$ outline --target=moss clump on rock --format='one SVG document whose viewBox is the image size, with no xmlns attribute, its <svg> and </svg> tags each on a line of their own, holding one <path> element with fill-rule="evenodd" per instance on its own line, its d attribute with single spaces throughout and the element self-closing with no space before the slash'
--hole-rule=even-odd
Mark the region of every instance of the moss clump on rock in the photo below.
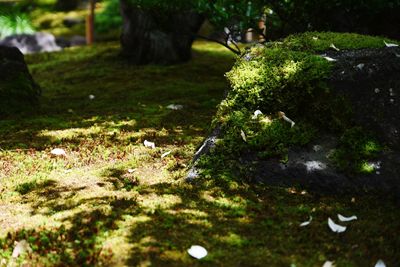
<svg viewBox="0 0 400 267">
<path fill-rule="evenodd" d="M 33 80 L 25 63 L 23 55 L 16 47 L 10 47 L 0 46 L 0 118 L 12 114 L 23 112 L 29 112 L 34 110 L 38 105 L 38 100 L 40 93 L 40 88 Z"/>
<path fill-rule="evenodd" d="M 351 101 L 343 95 L 336 92 L 330 86 L 328 80 L 332 76 L 335 62 L 327 59 L 322 53 L 332 51 L 345 50 L 385 48 L 385 42 L 396 43 L 384 38 L 345 33 L 324 33 L 311 32 L 289 36 L 281 42 L 270 43 L 265 46 L 256 46 L 249 49 L 239 58 L 231 71 L 226 74 L 231 86 L 226 98 L 220 105 L 213 124 L 221 126 L 221 139 L 217 144 L 217 149 L 220 153 L 230 153 L 243 156 L 248 150 L 262 157 L 276 157 L 284 161 L 290 148 L 304 146 L 321 134 L 335 135 L 340 142 L 332 162 L 340 169 L 349 173 L 359 173 L 365 171 L 365 163 L 374 158 L 382 146 L 374 143 L 374 153 L 365 153 L 364 146 L 370 139 L 368 134 L 363 129 L 358 127 L 354 120 Z M 293 128 L 278 115 L 283 113 L 297 123 Z M 345 142 L 350 135 L 352 139 L 364 141 L 353 146 Z M 256 118 L 252 118 L 255 110 L 260 110 L 263 114 Z M 352 131 L 348 132 L 348 129 L 359 129 Z"/>
</svg>

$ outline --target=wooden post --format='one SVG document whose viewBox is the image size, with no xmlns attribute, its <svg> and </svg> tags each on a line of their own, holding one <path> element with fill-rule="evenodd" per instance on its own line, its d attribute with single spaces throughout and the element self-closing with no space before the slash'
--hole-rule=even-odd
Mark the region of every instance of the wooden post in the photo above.
<svg viewBox="0 0 400 267">
<path fill-rule="evenodd" d="M 94 40 L 94 27 L 95 9 L 95 0 L 90 0 L 89 5 L 89 14 L 86 18 L 86 41 L 87 45 L 89 45 L 93 44 Z"/>
</svg>

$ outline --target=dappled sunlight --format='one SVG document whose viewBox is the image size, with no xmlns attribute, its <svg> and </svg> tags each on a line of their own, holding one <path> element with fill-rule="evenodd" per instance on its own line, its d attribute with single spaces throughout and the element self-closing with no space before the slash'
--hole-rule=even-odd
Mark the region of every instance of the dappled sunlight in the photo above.
<svg viewBox="0 0 400 267">
<path fill-rule="evenodd" d="M 366 244 L 366 249 L 377 246 L 376 255 L 388 255 L 380 245 L 381 236 L 390 232 L 391 228 L 378 228 L 373 225 L 384 225 L 385 220 L 400 222 L 390 203 L 384 203 L 378 207 L 374 199 L 358 199 L 353 203 L 350 198 L 339 199 L 304 193 L 300 187 L 291 190 L 247 184 L 246 179 L 236 180 L 216 164 L 214 170 L 190 184 L 183 181 L 194 153 L 209 131 L 211 119 L 227 87 L 223 75 L 232 65 L 232 57 L 213 44 L 196 42 L 194 46 L 194 60 L 186 64 L 162 68 L 155 66 L 130 66 L 112 57 L 117 53 L 116 44 L 69 50 L 50 55 L 41 54 L 27 57 L 32 73 L 43 88 L 42 111 L 22 118 L 13 118 L 0 122 L 0 214 L 0 256 L 10 258 L 15 241 L 26 239 L 34 251 L 29 260 L 31 265 L 168 266 L 265 266 L 266 262 L 273 266 L 303 265 L 309 263 L 320 266 L 322 261 L 345 251 L 353 256 L 352 249 L 368 229 L 374 230 Z M 347 233 L 339 238 L 332 236 L 324 221 L 335 212 L 356 213 L 361 218 L 373 213 L 378 215 L 366 221 L 357 221 Z M 199 261 L 188 255 L 187 250 L 193 245 L 200 245 L 206 248 L 209 254 Z M 315 218 L 307 230 L 298 226 L 311 215 Z M 55 156 L 49 152 L 54 148 L 63 148 L 67 156 Z M 169 104 L 182 105 L 181 111 L 166 108 Z M 144 140 L 156 143 L 154 148 L 144 147 Z M 298 67 L 288 64 L 287 73 L 291 73 Z M 343 241 L 347 244 L 339 251 L 338 247 Z M 91 94 L 95 95 L 94 99 L 87 98 Z"/>
</svg>

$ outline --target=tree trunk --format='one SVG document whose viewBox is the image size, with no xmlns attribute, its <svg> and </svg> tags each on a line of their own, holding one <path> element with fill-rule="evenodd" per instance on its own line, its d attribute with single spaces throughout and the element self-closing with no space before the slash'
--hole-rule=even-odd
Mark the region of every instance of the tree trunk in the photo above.
<svg viewBox="0 0 400 267">
<path fill-rule="evenodd" d="M 143 10 L 129 4 L 127 0 L 120 0 L 120 7 L 123 20 L 123 26 L 121 38 L 122 55 L 134 64 L 174 64 L 188 61 L 191 57 L 191 46 L 198 31 L 204 19 L 200 14 L 188 11 L 172 12 L 170 11 L 164 12 L 149 10 Z"/>
</svg>

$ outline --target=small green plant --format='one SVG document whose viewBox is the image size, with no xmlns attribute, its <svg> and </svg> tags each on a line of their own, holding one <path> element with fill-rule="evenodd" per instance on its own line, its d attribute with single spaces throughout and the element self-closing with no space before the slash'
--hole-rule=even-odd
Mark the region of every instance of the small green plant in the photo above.
<svg viewBox="0 0 400 267">
<path fill-rule="evenodd" d="M 9 12 L 11 13 L 0 14 L 0 38 L 3 38 L 11 35 L 18 34 L 27 34 L 34 33 L 35 31 L 28 16 L 25 14 L 14 12 Z"/>
</svg>

